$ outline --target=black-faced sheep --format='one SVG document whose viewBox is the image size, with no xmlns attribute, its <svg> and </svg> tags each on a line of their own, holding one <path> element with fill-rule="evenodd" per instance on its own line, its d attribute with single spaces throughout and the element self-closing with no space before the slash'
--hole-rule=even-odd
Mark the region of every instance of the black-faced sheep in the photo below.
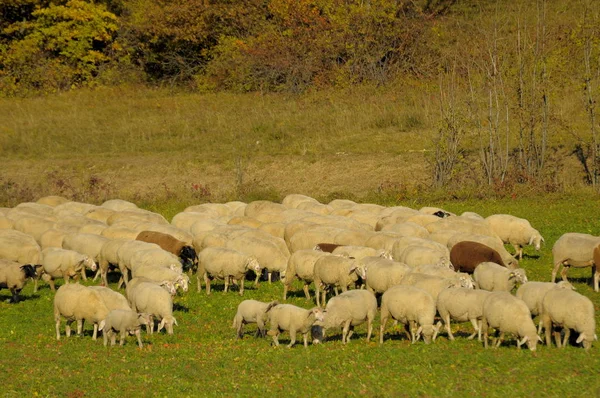
<svg viewBox="0 0 600 398">
<path fill-rule="evenodd" d="M 0 259 L 0 289 L 4 288 L 9 289 L 12 295 L 11 302 L 16 303 L 20 300 L 19 294 L 29 278 L 36 278 L 37 274 L 36 267 L 30 264 L 22 265 L 14 261 Z"/>
<path fill-rule="evenodd" d="M 136 240 L 157 244 L 164 250 L 174 254 L 179 257 L 182 263 L 184 271 L 195 268 L 198 260 L 195 249 L 191 246 L 180 240 L 179 240 L 172 236 L 164 233 L 153 231 L 142 231 L 137 235 Z"/>
</svg>

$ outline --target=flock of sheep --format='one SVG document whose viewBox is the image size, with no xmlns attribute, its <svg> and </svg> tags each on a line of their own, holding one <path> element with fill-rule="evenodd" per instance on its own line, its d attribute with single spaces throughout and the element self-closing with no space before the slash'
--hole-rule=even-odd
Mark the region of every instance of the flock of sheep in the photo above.
<svg viewBox="0 0 600 398">
<path fill-rule="evenodd" d="M 404 324 L 407 337 L 414 343 L 422 337 L 426 344 L 435 340 L 443 325 L 450 340 L 454 340 L 450 322 L 470 322 L 478 339 L 488 346 L 488 330 L 493 327 L 499 334 L 493 345 L 500 345 L 506 333 L 516 335 L 518 348 L 525 344 L 534 351 L 544 328 L 548 346 L 553 332 L 558 347 L 568 344 L 571 329 L 577 333 L 576 343 L 589 349 L 596 338 L 594 306 L 588 298 L 574 291 L 567 279 L 568 267 L 592 267 L 594 290 L 598 291 L 599 274 L 595 264 L 600 263 L 600 237 L 577 233 L 565 233 L 553 246 L 554 265 L 551 282 L 528 281 L 525 270 L 517 265 L 527 244 L 539 250 L 544 238 L 524 219 L 502 213 L 485 218 L 471 212 L 455 215 L 441 209 L 428 207 L 417 210 L 402 206 L 388 207 L 337 199 L 325 205 L 305 195 L 291 194 L 279 204 L 267 201 L 212 203 L 190 206 L 169 221 L 159 214 L 138 208 L 134 203 L 112 199 L 99 206 L 50 196 L 9 208 L 0 208 L 0 288 L 9 288 L 15 302 L 26 281 L 33 278 L 35 292 L 41 279 L 54 291 L 56 278 L 65 280 L 54 296 L 54 316 L 57 340 L 61 338 L 60 325 L 64 317 L 67 337 L 73 320 L 77 322 L 77 334 L 81 334 L 84 320 L 94 325 L 93 339 L 101 329 L 105 345 L 114 343 L 119 333 L 121 346 L 127 334 L 135 334 L 141 348 L 140 328 L 145 324 L 148 333 L 165 328 L 171 335 L 177 322 L 173 314 L 173 295 L 188 291 L 189 277 L 195 270 L 199 289 L 211 294 L 211 280 L 223 280 L 225 293 L 233 286 L 243 296 L 245 279 L 254 273 L 256 286 L 263 272 L 271 283 L 273 274 L 280 275 L 285 301 L 295 279 L 301 280 L 307 301 L 311 300 L 309 286 L 313 284 L 316 307 L 307 309 L 277 301 L 241 300 L 232 324 L 241 339 L 244 325 L 255 322 L 258 336 L 270 335 L 277 346 L 280 332 L 289 331 L 291 348 L 300 332 L 307 347 L 310 335 L 314 342 L 323 340 L 328 329 L 342 328 L 342 343 L 348 343 L 355 326 L 367 322 L 367 341 L 371 338 L 374 320 L 379 309 L 380 319 L 379 342 L 383 343 L 388 320 Z M 85 278 L 88 270 L 101 280 L 101 287 L 69 283 L 70 278 Z M 119 273 L 118 291 L 125 284 L 125 295 L 107 287 L 110 271 Z M 563 282 L 553 283 L 561 265 Z M 515 251 L 514 257 L 504 247 L 511 243 Z M 537 329 L 532 317 L 540 316 Z"/>
</svg>

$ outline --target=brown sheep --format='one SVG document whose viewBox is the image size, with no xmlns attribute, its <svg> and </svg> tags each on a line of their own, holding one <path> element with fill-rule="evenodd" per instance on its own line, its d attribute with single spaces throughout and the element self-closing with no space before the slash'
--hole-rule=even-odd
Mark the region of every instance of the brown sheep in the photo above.
<svg viewBox="0 0 600 398">
<path fill-rule="evenodd" d="M 337 248 L 344 245 L 329 243 L 318 243 L 314 248 L 314 250 L 330 253 L 331 253 Z"/>
<path fill-rule="evenodd" d="M 158 232 L 145 230 L 147 231 L 142 231 L 137 235 L 136 240 L 157 244 L 164 250 L 174 254 L 180 258 L 184 270 L 188 270 L 196 267 L 198 262 L 198 258 L 194 248 L 168 234 Z"/>
<path fill-rule="evenodd" d="M 455 271 L 460 272 L 473 273 L 475 269 L 480 263 L 487 262 L 492 262 L 500 265 L 506 267 L 506 266 L 498 252 L 486 245 L 477 242 L 469 241 L 462 241 L 453 246 L 450 252 L 450 261 L 453 266 Z"/>
</svg>

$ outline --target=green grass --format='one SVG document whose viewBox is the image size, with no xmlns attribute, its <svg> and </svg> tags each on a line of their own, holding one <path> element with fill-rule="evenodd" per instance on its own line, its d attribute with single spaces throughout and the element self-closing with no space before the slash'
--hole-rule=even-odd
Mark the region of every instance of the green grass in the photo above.
<svg viewBox="0 0 600 398">
<path fill-rule="evenodd" d="M 32 284 L 27 285 L 23 293 L 26 299 L 17 305 L 5 303 L 9 292 L 0 290 L 0 380 L 3 396 L 135 396 L 140 395 L 165 396 L 175 394 L 182 396 L 252 396 L 268 394 L 282 396 L 507 396 L 595 396 L 599 394 L 600 342 L 588 352 L 574 345 L 561 350 L 540 345 L 536 353 L 517 349 L 512 337 L 500 348 L 485 350 L 479 342 L 466 340 L 464 333 L 451 344 L 443 333 L 434 344 L 426 345 L 421 341 L 412 346 L 389 325 L 384 344 L 378 345 L 378 331 L 370 344 L 364 341 L 366 330 L 364 325 L 357 327 L 357 334 L 347 346 L 341 344 L 339 331 L 332 331 L 330 341 L 305 349 L 299 344 L 291 349 L 271 347 L 270 338 L 254 339 L 254 326 L 248 325 L 244 339 L 236 340 L 230 322 L 241 299 L 235 292 L 223 294 L 221 284 L 215 283 L 212 296 L 197 292 L 194 276 L 190 292 L 177 297 L 175 315 L 179 324 L 172 337 L 162 333 L 142 337 L 146 347 L 138 350 L 134 337 L 129 337 L 124 347 L 104 348 L 101 340 L 92 341 L 90 327 L 86 328 L 85 337 L 64 338 L 56 342 L 52 312 L 52 292 L 43 284 L 37 294 L 32 294 Z M 503 212 L 528 217 L 547 240 L 540 253 L 527 246 L 522 264 L 531 280 L 549 280 L 551 269 L 551 246 L 562 233 L 573 231 L 600 234 L 600 225 L 596 220 L 600 207 L 596 198 L 548 196 L 544 198 L 488 201 L 448 201 L 429 203 L 399 202 L 410 206 L 435 205 L 456 212 L 470 210 L 485 215 Z M 589 286 L 590 268 L 569 272 L 579 292 L 591 298 L 598 314 L 600 295 Z M 271 285 L 263 282 L 256 290 L 249 286 L 243 298 L 266 301 L 281 298 L 283 286 L 278 282 Z M 155 202 L 152 208 L 165 214 L 180 211 L 182 205 L 169 202 Z M 288 302 L 307 308 L 313 305 L 305 301 L 299 286 L 292 294 Z M 462 323 L 459 330 L 470 333 L 470 326 Z M 280 340 L 285 344 L 290 338 L 284 333 Z"/>
</svg>

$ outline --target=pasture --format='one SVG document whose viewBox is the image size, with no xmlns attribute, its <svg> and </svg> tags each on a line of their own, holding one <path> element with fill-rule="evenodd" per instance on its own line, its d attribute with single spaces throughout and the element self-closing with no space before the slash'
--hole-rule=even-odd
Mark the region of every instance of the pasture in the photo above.
<svg viewBox="0 0 600 398">
<path fill-rule="evenodd" d="M 365 343 L 366 326 L 360 326 L 347 346 L 341 344 L 341 333 L 332 330 L 326 343 L 303 348 L 299 343 L 291 349 L 272 347 L 270 338 L 255 339 L 253 325 L 247 326 L 244 338 L 237 341 L 231 322 L 238 303 L 242 300 L 235 290 L 223 295 L 221 282 L 214 283 L 212 296 L 196 291 L 195 275 L 188 293 L 175 297 L 175 315 L 179 324 L 172 336 L 161 333 L 150 336 L 143 334 L 144 349 L 138 349 L 133 337 L 129 337 L 124 347 L 103 347 L 101 339 L 92 342 L 89 324 L 83 337 L 76 337 L 55 339 L 52 309 L 53 294 L 45 283 L 35 295 L 31 283 L 23 290 L 24 300 L 17 304 L 8 304 L 9 292 L 0 290 L 0 380 L 3 396 L 131 396 L 142 395 L 163 396 L 175 394 L 182 396 L 253 396 L 260 394 L 295 396 L 432 396 L 482 395 L 489 396 L 597 396 L 600 392 L 598 343 L 588 352 L 574 345 L 561 349 L 539 345 L 535 354 L 525 349 L 518 350 L 514 339 L 510 338 L 499 348 L 485 350 L 479 342 L 466 340 L 471 325 L 461 324 L 456 341 L 450 343 L 443 332 L 433 344 L 425 345 L 422 340 L 413 345 L 390 324 L 384 345 L 378 345 L 378 317 L 375 322 L 375 334 L 370 343 Z M 547 242 L 539 253 L 527 246 L 521 266 L 526 269 L 530 280 L 549 281 L 552 261 L 551 246 L 561 234 L 574 231 L 600 235 L 600 228 L 596 219 L 600 205 L 594 197 L 581 196 L 520 199 L 453 201 L 430 203 L 393 203 L 413 206 L 428 205 L 438 206 L 454 212 L 475 211 L 485 216 L 503 212 L 527 218 L 544 236 Z M 247 286 L 243 299 L 281 300 L 283 284 L 262 282 L 257 289 Z M 590 287 L 590 268 L 569 272 L 579 292 L 591 298 L 598 314 L 600 296 Z M 288 302 L 307 308 L 315 305 L 305 301 L 299 284 L 296 280 L 296 290 L 288 296 Z M 152 208 L 168 217 L 184 208 L 157 201 Z M 116 288 L 116 275 L 109 274 L 111 287 Z M 285 332 L 279 339 L 283 344 L 290 340 Z"/>
</svg>

